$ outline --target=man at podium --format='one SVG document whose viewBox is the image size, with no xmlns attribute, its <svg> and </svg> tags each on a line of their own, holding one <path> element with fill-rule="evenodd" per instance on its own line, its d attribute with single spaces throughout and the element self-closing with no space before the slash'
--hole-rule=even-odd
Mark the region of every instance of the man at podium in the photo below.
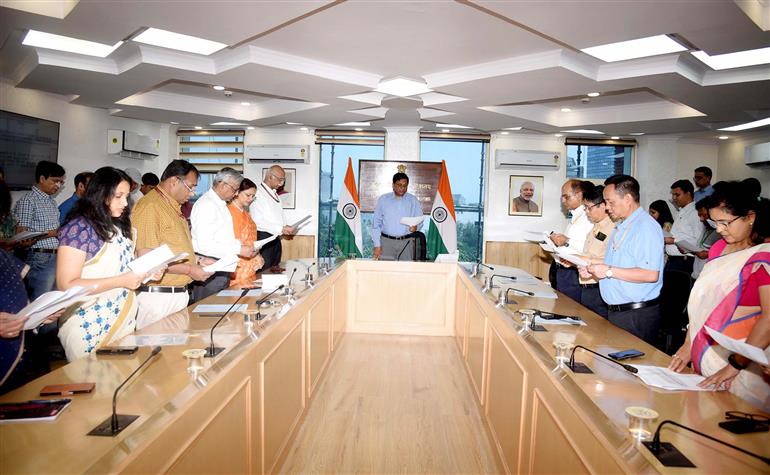
<svg viewBox="0 0 770 475">
<path fill-rule="evenodd" d="M 384 194 L 379 197 L 375 209 L 371 234 L 374 246 L 373 255 L 375 260 L 383 259 L 384 260 L 416 259 L 424 260 L 425 246 L 425 235 L 417 231 L 420 225 L 408 226 L 400 222 L 402 218 L 422 216 L 422 209 L 416 197 L 407 192 L 409 179 L 405 173 L 399 172 L 393 175 L 392 186 L 394 192 Z M 418 250 L 414 251 L 417 244 Z"/>
</svg>

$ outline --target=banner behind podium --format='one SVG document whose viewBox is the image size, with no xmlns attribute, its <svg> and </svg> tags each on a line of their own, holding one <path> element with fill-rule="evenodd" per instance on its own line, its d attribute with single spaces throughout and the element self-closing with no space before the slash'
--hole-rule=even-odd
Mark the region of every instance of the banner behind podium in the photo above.
<svg viewBox="0 0 770 475">
<path fill-rule="evenodd" d="M 442 164 L 438 162 L 365 160 L 360 160 L 359 165 L 359 198 L 361 212 L 374 212 L 377 200 L 383 194 L 392 192 L 392 179 L 394 174 L 399 172 L 406 173 L 409 178 L 408 192 L 416 196 L 421 206 L 423 215 L 430 214 L 432 206 L 438 187 Z"/>
</svg>

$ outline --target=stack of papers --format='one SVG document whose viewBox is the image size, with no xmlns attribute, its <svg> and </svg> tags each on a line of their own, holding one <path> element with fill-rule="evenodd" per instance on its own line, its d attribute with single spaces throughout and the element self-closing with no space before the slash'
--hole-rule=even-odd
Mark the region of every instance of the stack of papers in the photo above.
<svg viewBox="0 0 770 475">
<path fill-rule="evenodd" d="M 160 334 L 138 335 L 128 335 L 119 342 L 123 346 L 140 346 L 144 347 L 148 346 L 152 347 L 157 346 L 179 346 L 186 345 L 189 338 L 189 334 Z"/>
<path fill-rule="evenodd" d="M 226 256 L 220 259 L 214 263 L 207 266 L 203 267 L 203 271 L 212 273 L 223 271 L 234 271 L 236 266 L 238 262 L 238 255 L 229 255 L 231 256 Z"/>
<path fill-rule="evenodd" d="M 87 300 L 88 295 L 98 286 L 94 285 L 88 287 L 74 286 L 65 291 L 53 291 L 44 293 L 16 314 L 21 318 L 25 317 L 29 318 L 24 327 L 26 331 L 37 327 L 50 315 L 73 304 Z"/>
<path fill-rule="evenodd" d="M 660 367 L 645 365 L 632 365 L 639 370 L 636 374 L 646 385 L 663 389 L 670 390 L 703 391 L 712 391 L 714 387 L 704 388 L 696 386 L 705 379 L 703 376 L 695 374 L 684 374 L 675 372 L 665 367 Z"/>
<path fill-rule="evenodd" d="M 214 314 L 223 314 L 229 310 L 232 304 L 198 304 L 193 310 L 194 313 Z M 233 313 L 240 313 L 245 312 L 248 308 L 248 304 L 244 303 L 234 306 L 230 312 Z"/>
<path fill-rule="evenodd" d="M 570 318 L 558 319 L 545 319 L 535 315 L 535 323 L 543 325 L 562 325 L 583 326 L 587 326 L 587 323 L 581 320 L 575 320 Z"/>
<path fill-rule="evenodd" d="M 17 234 L 10 238 L 9 242 L 14 243 L 25 240 L 30 239 L 36 238 L 47 234 L 47 231 L 24 231 Z"/>
<path fill-rule="evenodd" d="M 276 289 L 282 285 L 286 285 L 288 283 L 288 279 L 287 275 L 283 274 L 262 274 L 262 289 L 265 293 Z"/>
<path fill-rule="evenodd" d="M 168 245 L 164 244 L 158 247 L 129 263 L 128 266 L 133 272 L 140 275 L 145 274 L 153 274 L 166 265 L 185 259 L 189 254 L 185 252 L 174 255 Z M 149 278 L 144 281 L 145 284 Z"/>
<path fill-rule="evenodd" d="M 764 350 L 749 344 L 743 341 L 737 340 L 721 333 L 709 327 L 705 327 L 707 332 L 717 343 L 733 353 L 737 353 L 757 363 L 764 365 L 770 364 L 770 347 Z"/>
<path fill-rule="evenodd" d="M 310 219 L 312 216 L 311 215 L 307 215 L 298 221 L 290 225 L 290 227 L 295 228 L 296 231 L 308 224 Z"/>
<path fill-rule="evenodd" d="M 256 250 L 260 250 L 265 245 L 279 237 L 279 235 L 273 235 L 269 237 L 261 240 L 256 241 L 253 243 L 254 247 Z"/>
<path fill-rule="evenodd" d="M 422 216 L 410 217 L 404 217 L 400 219 L 400 224 L 405 225 L 410 227 L 413 226 L 420 226 L 423 222 L 425 218 L 425 216 L 420 215 Z"/>
<path fill-rule="evenodd" d="M 242 290 L 234 289 L 236 290 L 232 290 L 226 289 L 228 290 L 223 290 L 218 293 L 217 292 L 217 296 L 224 297 L 240 297 Z M 259 289 L 250 289 L 246 294 L 247 297 L 259 297 L 263 292 Z"/>
</svg>

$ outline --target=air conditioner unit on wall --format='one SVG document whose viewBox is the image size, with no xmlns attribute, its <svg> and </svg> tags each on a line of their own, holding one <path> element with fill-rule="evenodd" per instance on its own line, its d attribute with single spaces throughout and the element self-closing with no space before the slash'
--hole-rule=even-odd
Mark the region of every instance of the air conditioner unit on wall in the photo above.
<svg viewBox="0 0 770 475">
<path fill-rule="evenodd" d="M 310 145 L 248 145 L 245 150 L 246 159 L 251 163 L 270 162 L 309 163 L 310 159 Z"/>
<path fill-rule="evenodd" d="M 770 142 L 764 142 L 745 147 L 744 152 L 744 159 L 746 165 L 754 167 L 770 167 Z"/>
<path fill-rule="evenodd" d="M 544 170 L 557 170 L 559 167 L 560 152 L 529 150 L 497 149 L 495 153 L 495 168 L 500 169 L 525 168 L 534 168 Z"/>
<path fill-rule="evenodd" d="M 151 137 L 128 131 L 118 130 L 108 130 L 107 150 L 109 154 L 113 154 L 128 158 L 141 159 L 151 159 L 159 156 L 159 141 Z"/>
</svg>

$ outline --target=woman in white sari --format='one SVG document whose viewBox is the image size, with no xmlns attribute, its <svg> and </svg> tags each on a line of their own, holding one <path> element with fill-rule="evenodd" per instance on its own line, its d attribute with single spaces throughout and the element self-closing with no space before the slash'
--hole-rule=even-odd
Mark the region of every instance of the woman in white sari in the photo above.
<svg viewBox="0 0 770 475">
<path fill-rule="evenodd" d="M 709 209 L 709 215 L 722 239 L 714 244 L 709 252 L 709 258 L 695 284 L 688 303 L 689 325 L 687 337 L 684 344 L 675 354 L 669 367 L 680 372 L 691 362 L 695 371 L 705 376 L 702 387 L 725 388 L 763 410 L 770 411 L 770 381 L 760 365 L 738 354 L 732 354 L 713 340 L 705 329 L 707 327 L 762 349 L 770 346 L 770 244 L 763 243 L 770 235 L 767 229 L 770 219 L 767 200 L 748 195 L 735 183 L 729 183 L 714 194 Z"/>
<path fill-rule="evenodd" d="M 59 243 L 56 274 L 57 287 L 62 291 L 75 286 L 96 286 L 88 300 L 60 319 L 59 337 L 69 361 L 84 357 L 97 348 L 107 345 L 134 331 L 137 307 L 133 289 L 137 288 L 147 276 L 134 273 L 127 266 L 134 258 L 134 244 L 130 238 L 130 224 L 127 200 L 130 190 L 130 178 L 122 171 L 112 167 L 103 167 L 96 171 L 87 189 L 84 197 L 77 201 L 59 232 Z"/>
</svg>

